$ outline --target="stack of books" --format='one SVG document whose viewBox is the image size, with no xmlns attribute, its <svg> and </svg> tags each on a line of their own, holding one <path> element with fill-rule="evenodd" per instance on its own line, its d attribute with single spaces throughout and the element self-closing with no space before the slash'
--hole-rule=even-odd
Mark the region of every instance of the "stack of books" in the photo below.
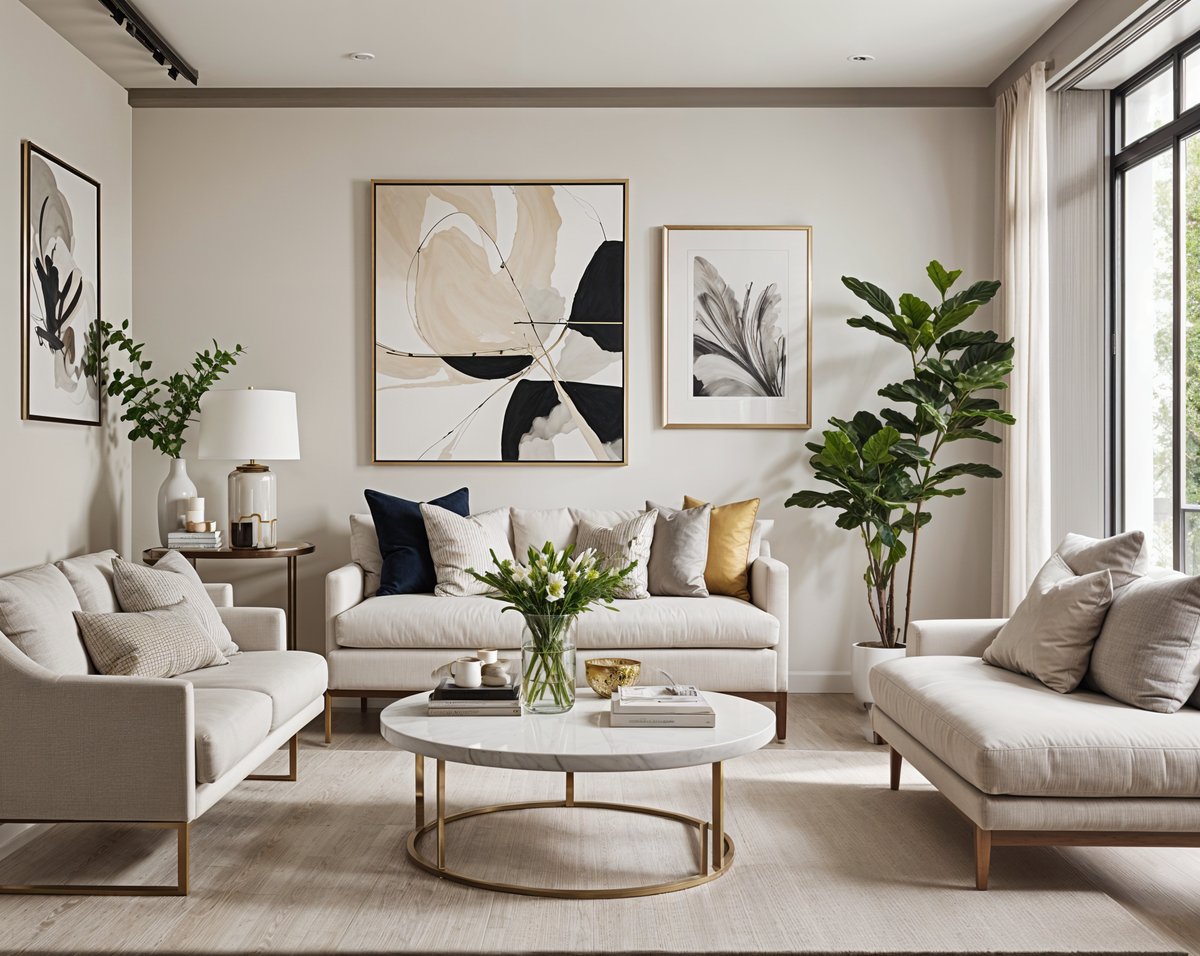
<svg viewBox="0 0 1200 956">
<path fill-rule="evenodd" d="M 174 549 L 184 550 L 195 549 L 208 549 L 217 550 L 223 547 L 222 533 L 218 530 L 209 532 L 190 532 L 181 530 L 168 532 L 167 547 Z"/>
<path fill-rule="evenodd" d="M 475 688 L 460 688 L 449 678 L 444 678 L 430 696 L 428 707 L 428 716 L 520 716 L 522 712 L 519 696 L 519 687 L 511 683 L 503 686 L 486 686 Z"/>
<path fill-rule="evenodd" d="M 694 686 L 621 686 L 611 700 L 610 725 L 614 727 L 686 727 L 715 728 L 715 710 Z"/>
</svg>

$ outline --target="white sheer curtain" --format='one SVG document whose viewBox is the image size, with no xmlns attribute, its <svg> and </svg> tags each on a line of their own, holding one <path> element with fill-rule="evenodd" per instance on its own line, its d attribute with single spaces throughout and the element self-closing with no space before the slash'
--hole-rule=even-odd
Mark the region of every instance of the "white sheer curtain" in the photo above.
<svg viewBox="0 0 1200 956">
<path fill-rule="evenodd" d="M 993 612 L 1007 616 L 1020 601 L 1051 548 L 1051 446 L 1050 441 L 1048 175 L 1045 65 L 1039 62 L 997 101 L 999 165 L 997 261 L 1001 288 L 998 298 L 998 331 L 1002 338 L 1015 338 L 1016 356 L 1009 389 L 1002 400 L 1017 419 L 1016 425 L 1004 430 L 998 466 L 1004 473 L 995 502 L 993 537 L 994 563 Z"/>
</svg>

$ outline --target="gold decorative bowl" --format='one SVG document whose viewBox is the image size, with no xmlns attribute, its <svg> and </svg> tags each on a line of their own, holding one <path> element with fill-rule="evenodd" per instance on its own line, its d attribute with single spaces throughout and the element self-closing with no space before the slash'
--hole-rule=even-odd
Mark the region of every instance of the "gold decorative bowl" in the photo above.
<svg viewBox="0 0 1200 956">
<path fill-rule="evenodd" d="M 640 661 L 620 658 L 598 658 L 585 661 L 586 676 L 588 683 L 595 693 L 602 698 L 611 698 L 619 686 L 630 686 L 636 684 L 640 675 Z"/>
</svg>

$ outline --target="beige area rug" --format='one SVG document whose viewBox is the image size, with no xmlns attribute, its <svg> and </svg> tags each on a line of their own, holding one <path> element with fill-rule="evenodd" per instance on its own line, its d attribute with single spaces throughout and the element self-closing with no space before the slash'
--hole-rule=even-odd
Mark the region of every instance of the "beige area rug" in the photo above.
<svg viewBox="0 0 1200 956">
<path fill-rule="evenodd" d="M 410 756 L 390 750 L 344 751 L 303 748 L 299 783 L 247 782 L 194 826 L 192 896 L 182 899 L 0 898 L 0 950 L 7 952 L 220 952 L 485 954 L 532 953 L 1159 953 L 1177 951 L 1097 888 L 1057 852 L 1043 848 L 1002 848 L 995 851 L 990 892 L 973 890 L 969 829 L 952 808 L 906 767 L 906 788 L 897 794 L 886 789 L 886 753 L 768 750 L 727 763 L 727 827 L 737 845 L 734 867 L 719 881 L 681 893 L 621 901 L 558 901 L 492 893 L 436 879 L 409 864 L 402 847 L 412 821 L 412 765 Z M 499 880 L 586 885 L 615 874 L 627 883 L 683 877 L 696 866 L 695 838 L 677 822 L 595 810 L 541 810 L 491 816 L 451 826 L 448 865 Z M 59 826 L 0 861 L 0 881 L 170 881 L 173 871 L 171 836 L 127 829 Z M 708 768 L 667 772 L 577 777 L 577 798 L 636 802 L 708 817 Z M 450 807 L 561 797 L 563 777 L 449 765 L 447 793 Z"/>
</svg>

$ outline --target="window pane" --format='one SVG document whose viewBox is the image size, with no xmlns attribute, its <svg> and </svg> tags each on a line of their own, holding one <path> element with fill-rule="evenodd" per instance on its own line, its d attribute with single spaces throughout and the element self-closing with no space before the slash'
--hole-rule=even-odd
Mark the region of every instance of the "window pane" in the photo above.
<svg viewBox="0 0 1200 956">
<path fill-rule="evenodd" d="M 1200 505 L 1200 134 L 1195 134 L 1182 141 L 1183 175 L 1183 252 L 1184 256 L 1183 295 L 1183 431 L 1184 505 Z M 1195 559 L 1200 557 L 1200 514 L 1188 514 L 1184 523 L 1185 552 L 1189 567 L 1196 567 Z"/>
<path fill-rule="evenodd" d="M 1183 111 L 1200 104 L 1200 48 L 1187 55 L 1183 60 L 1183 85 L 1180 110 Z"/>
<path fill-rule="evenodd" d="M 1174 117 L 1173 88 L 1173 67 L 1169 67 L 1125 95 L 1123 99 L 1123 145 L 1128 145 L 1171 121 Z"/>
<path fill-rule="evenodd" d="M 1169 150 L 1126 171 L 1122 178 L 1123 240 L 1122 264 L 1124 364 L 1124 528 L 1146 531 L 1152 560 L 1160 566 L 1173 567 L 1172 417 L 1173 413 L 1173 163 Z"/>
</svg>

